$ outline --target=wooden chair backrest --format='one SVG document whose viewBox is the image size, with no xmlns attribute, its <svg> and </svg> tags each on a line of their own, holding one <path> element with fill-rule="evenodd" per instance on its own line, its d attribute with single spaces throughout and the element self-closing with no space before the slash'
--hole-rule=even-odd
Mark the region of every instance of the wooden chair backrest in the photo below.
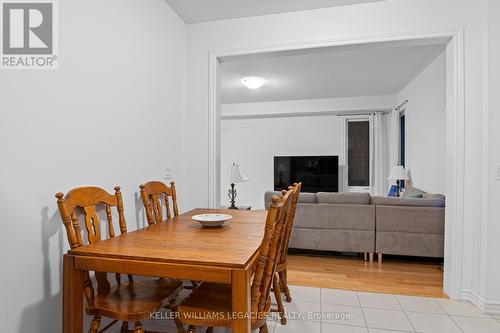
<svg viewBox="0 0 500 333">
<path fill-rule="evenodd" d="M 264 237 L 259 249 L 259 255 L 257 259 L 251 291 L 251 305 L 252 313 L 261 313 L 268 310 L 267 309 L 272 281 L 276 266 L 277 255 L 279 255 L 280 241 L 284 235 L 285 226 L 287 213 L 292 200 L 293 190 L 284 191 L 281 197 L 273 195 L 271 204 L 267 214 Z"/>
<path fill-rule="evenodd" d="M 99 205 L 104 205 L 106 211 L 107 227 L 110 238 L 116 237 L 112 219 L 111 207 L 116 207 L 118 212 L 119 227 L 122 234 L 127 232 L 126 221 L 125 222 L 122 196 L 119 186 L 115 186 L 115 195 L 113 195 L 98 187 L 82 187 L 73 189 L 68 192 L 66 196 L 60 192 L 56 194 L 57 202 L 61 218 L 65 228 L 69 244 L 72 249 L 78 247 L 85 245 L 78 219 L 79 212 L 76 210 L 81 209 L 84 216 L 84 222 L 87 233 L 87 240 L 88 244 L 93 244 L 102 240 L 100 221 L 96 211 Z M 97 292 L 100 294 L 107 294 L 110 290 L 110 284 L 107 278 L 107 273 L 103 272 L 95 272 L 95 276 L 97 281 Z M 88 304 L 93 304 L 94 298 L 94 291 L 90 277 L 89 272 L 86 272 L 84 282 L 84 294 Z M 118 285 L 121 279 L 119 274 L 115 275 Z M 133 282 L 132 277 L 129 277 L 130 282 Z"/>
<path fill-rule="evenodd" d="M 97 206 L 103 204 L 106 210 L 108 232 L 111 238 L 115 236 L 111 211 L 111 207 L 117 207 L 119 219 L 120 233 L 126 233 L 127 229 L 124 214 L 122 196 L 119 186 L 115 186 L 115 195 L 110 194 L 101 188 L 95 187 L 82 187 L 73 189 L 65 196 L 60 192 L 56 194 L 57 202 L 60 214 L 65 227 L 69 244 L 71 248 L 79 247 L 85 245 L 82 238 L 81 229 L 78 220 L 77 208 L 81 208 L 84 215 L 85 227 L 87 231 L 87 242 L 91 244 L 101 240 L 100 225 L 99 217 L 96 212 Z"/>
<path fill-rule="evenodd" d="M 170 187 L 159 181 L 150 181 L 140 186 L 141 197 L 145 208 L 147 220 L 149 225 L 162 222 L 163 221 L 162 206 L 161 202 L 162 198 L 165 206 L 167 218 L 171 218 L 169 196 L 172 200 L 173 212 L 174 217 L 179 215 L 177 203 L 176 190 L 174 181 L 170 181 Z"/>
<path fill-rule="evenodd" d="M 285 227 L 284 237 L 281 243 L 282 247 L 280 251 L 280 257 L 277 264 L 285 264 L 287 260 L 287 256 L 290 237 L 295 218 L 296 209 L 298 201 L 300 195 L 301 187 L 302 183 L 300 182 L 293 185 L 289 187 L 289 190 L 293 190 L 293 195 L 286 222 Z"/>
</svg>

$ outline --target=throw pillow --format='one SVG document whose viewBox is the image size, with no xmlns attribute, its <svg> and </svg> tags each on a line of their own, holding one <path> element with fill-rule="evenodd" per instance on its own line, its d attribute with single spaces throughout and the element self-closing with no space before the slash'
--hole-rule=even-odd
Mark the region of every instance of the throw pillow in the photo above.
<svg viewBox="0 0 500 333">
<path fill-rule="evenodd" d="M 425 191 L 423 191 L 417 188 L 413 187 L 411 188 L 407 188 L 403 194 L 402 197 L 405 198 L 423 198 Z M 415 196 L 419 194 L 421 195 L 419 196 Z"/>
<path fill-rule="evenodd" d="M 396 185 L 392 185 L 389 191 L 388 196 L 391 197 L 396 197 L 397 192 L 397 188 Z"/>
<path fill-rule="evenodd" d="M 421 193 L 410 193 L 405 196 L 404 194 L 403 197 L 404 198 L 408 199 L 419 198 L 423 198 L 423 194 Z"/>
<path fill-rule="evenodd" d="M 430 199 L 438 199 L 445 200 L 445 196 L 441 194 L 435 194 L 429 193 L 425 193 L 423 196 L 423 198 Z"/>
</svg>

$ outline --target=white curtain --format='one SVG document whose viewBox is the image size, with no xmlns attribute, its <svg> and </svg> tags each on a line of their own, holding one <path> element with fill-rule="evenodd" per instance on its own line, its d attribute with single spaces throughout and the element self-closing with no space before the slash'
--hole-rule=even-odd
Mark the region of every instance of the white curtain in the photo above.
<svg viewBox="0 0 500 333">
<path fill-rule="evenodd" d="M 390 140 L 390 154 L 389 152 L 390 167 L 396 166 L 399 164 L 400 140 L 400 116 L 398 108 L 394 108 L 391 113 L 391 117 Z"/>
<path fill-rule="evenodd" d="M 387 124 L 388 124 L 387 115 L 380 112 L 371 115 L 370 118 L 371 133 L 370 148 L 370 190 L 372 195 L 378 195 L 382 196 L 387 195 L 389 186 L 388 180 L 387 180 L 389 168 L 389 138 Z"/>
<path fill-rule="evenodd" d="M 390 125 L 389 152 L 389 163 L 388 170 L 391 170 L 392 167 L 399 165 L 400 156 L 400 112 L 398 108 L 394 108 L 391 113 Z M 396 182 L 392 181 L 393 182 L 389 182 L 389 186 Z"/>
</svg>

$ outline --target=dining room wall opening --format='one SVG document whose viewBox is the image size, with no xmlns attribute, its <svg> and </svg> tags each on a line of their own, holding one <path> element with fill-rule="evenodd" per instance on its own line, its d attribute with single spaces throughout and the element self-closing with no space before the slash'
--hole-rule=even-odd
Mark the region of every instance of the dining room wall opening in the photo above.
<svg viewBox="0 0 500 333">
<path fill-rule="evenodd" d="M 342 48 L 367 46 L 372 47 L 381 47 L 393 43 L 400 45 L 422 45 L 443 44 L 445 49 L 446 67 L 446 167 L 448 172 L 444 180 L 446 191 L 446 202 L 444 266 L 443 290 L 451 298 L 460 298 L 462 286 L 462 255 L 463 201 L 464 147 L 462 143 L 464 130 L 463 79 L 463 31 L 443 31 L 427 33 L 414 33 L 380 36 L 367 36 L 357 39 L 349 39 L 305 42 L 299 45 L 285 45 L 259 46 L 238 50 L 210 52 L 209 61 L 209 207 L 219 207 L 225 204 L 226 199 L 222 196 L 225 192 L 223 179 L 227 176 L 221 163 L 221 137 L 227 140 L 230 136 L 221 135 L 223 130 L 222 121 L 240 118 L 246 118 L 251 122 L 258 118 L 270 118 L 276 116 L 267 114 L 251 115 L 241 108 L 241 114 L 229 115 L 223 113 L 221 99 L 221 67 L 224 62 L 250 57 L 256 59 L 277 56 L 284 52 L 304 53 L 312 49 L 322 49 L 330 47 L 337 47 Z M 288 132 L 284 129 L 276 129 L 276 140 L 285 139 Z M 247 142 L 242 143 L 243 151 L 245 145 L 252 145 L 252 138 L 250 134 Z M 284 119 L 291 116 L 285 113 L 278 116 Z M 306 113 L 305 109 L 297 113 Z M 251 133 L 251 125 L 247 131 Z M 243 163 L 240 168 L 245 169 Z"/>
</svg>

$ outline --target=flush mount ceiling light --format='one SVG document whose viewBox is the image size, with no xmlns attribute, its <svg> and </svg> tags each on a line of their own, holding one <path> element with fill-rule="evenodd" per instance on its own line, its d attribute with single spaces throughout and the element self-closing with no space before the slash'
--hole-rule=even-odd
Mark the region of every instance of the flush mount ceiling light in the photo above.
<svg viewBox="0 0 500 333">
<path fill-rule="evenodd" d="M 267 83 L 267 80 L 263 78 L 259 77 L 246 77 L 241 80 L 242 84 L 248 88 L 253 90 L 261 88 L 261 87 Z"/>
</svg>

